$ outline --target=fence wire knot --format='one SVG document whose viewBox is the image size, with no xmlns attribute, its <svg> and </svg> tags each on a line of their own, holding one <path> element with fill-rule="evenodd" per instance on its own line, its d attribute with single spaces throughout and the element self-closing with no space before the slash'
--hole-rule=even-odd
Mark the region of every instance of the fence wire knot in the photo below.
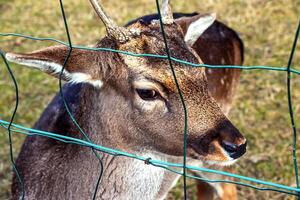
<svg viewBox="0 0 300 200">
<path fill-rule="evenodd" d="M 149 161 L 153 158 L 148 157 L 150 158 L 145 159 L 144 163 L 147 165 L 151 164 L 151 161 Z"/>
</svg>

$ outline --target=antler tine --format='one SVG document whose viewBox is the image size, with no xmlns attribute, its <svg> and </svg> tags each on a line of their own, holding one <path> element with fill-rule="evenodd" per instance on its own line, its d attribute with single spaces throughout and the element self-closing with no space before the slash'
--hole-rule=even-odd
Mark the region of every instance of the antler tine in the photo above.
<svg viewBox="0 0 300 200">
<path fill-rule="evenodd" d="M 165 24 L 172 24 L 174 22 L 173 15 L 171 8 L 169 4 L 169 0 L 162 0 L 162 22 Z"/>
<path fill-rule="evenodd" d="M 120 42 L 125 42 L 129 40 L 131 36 L 131 34 L 127 29 L 123 27 L 119 27 L 105 12 L 99 1 L 100 0 L 90 0 L 90 2 L 92 5 L 97 14 L 102 21 L 106 27 L 108 35 L 113 38 Z"/>
</svg>

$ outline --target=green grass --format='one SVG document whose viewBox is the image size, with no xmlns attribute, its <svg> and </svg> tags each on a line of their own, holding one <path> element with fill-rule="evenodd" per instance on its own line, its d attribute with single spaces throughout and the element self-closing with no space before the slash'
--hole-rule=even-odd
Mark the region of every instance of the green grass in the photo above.
<svg viewBox="0 0 300 200">
<path fill-rule="evenodd" d="M 286 73 L 256 70 L 254 71 L 244 71 L 241 78 L 241 84 L 230 117 L 231 119 L 247 137 L 249 145 L 248 152 L 235 167 L 237 172 L 244 175 L 291 186 L 295 186 L 295 182 L 292 159 L 292 135 L 287 103 L 286 88 Z M 274 1 L 260 0 L 241 1 L 237 0 L 216 0 L 206 1 L 192 0 L 188 2 L 177 0 L 173 0 L 173 10 L 185 12 L 197 11 L 202 12 L 216 12 L 219 18 L 239 32 L 245 44 L 245 65 L 251 65 L 286 66 L 300 11 L 300 0 L 278 0 Z M 67 41 L 58 1 L 53 1 L 15 0 L 0 0 L 0 32 L 13 32 L 42 37 L 51 37 Z M 11 65 L 19 84 L 20 94 L 20 105 L 15 122 L 29 127 L 33 125 L 47 104 L 58 90 L 58 81 L 42 73 L 15 65 Z M 68 18 L 72 40 L 75 44 L 86 45 L 94 43 L 105 34 L 103 26 L 95 16 L 87 0 L 65 0 L 65 7 Z M 129 20 L 147 13 L 155 13 L 155 2 L 146 0 L 116 1 L 107 1 L 104 5 L 109 14 L 120 24 L 124 24 Z M 0 60 L 0 119 L 9 120 L 14 107 L 15 98 L 13 85 L 2 60 Z M 0 199 L 8 199 L 9 195 L 11 174 L 7 138 L 7 133 L 4 129 L 0 129 Z M 55 44 L 50 42 L 37 42 L 15 37 L 0 37 L 0 48 L 7 52 L 27 52 Z M 239 193 L 240 199 L 292 199 L 286 195 L 270 192 L 261 192 L 239 186 Z M 300 76 L 293 76 L 293 92 L 294 112 L 299 126 L 300 119 Z M 14 152 L 16 156 L 24 138 L 21 134 L 13 134 Z M 182 182 L 171 192 L 170 199 L 182 199 Z M 298 46 L 294 61 L 294 65 L 300 70 L 300 44 Z M 194 192 L 193 187 L 194 183 L 190 181 L 190 192 Z"/>
</svg>

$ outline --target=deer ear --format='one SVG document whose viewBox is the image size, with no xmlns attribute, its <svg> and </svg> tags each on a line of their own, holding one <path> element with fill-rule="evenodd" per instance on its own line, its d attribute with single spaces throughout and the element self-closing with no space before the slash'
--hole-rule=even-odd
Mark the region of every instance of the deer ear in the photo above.
<svg viewBox="0 0 300 200">
<path fill-rule="evenodd" d="M 210 14 L 209 14 L 202 16 L 196 16 L 194 17 L 199 17 L 197 20 L 190 23 L 188 27 L 184 27 L 185 28 L 187 28 L 186 33 L 184 39 L 186 43 L 190 46 L 194 46 L 193 45 L 204 32 L 205 30 L 211 26 L 214 22 L 216 18 L 216 14 L 214 13 Z M 179 19 L 178 23 L 182 26 L 187 26 L 186 21 L 182 20 Z"/>
<path fill-rule="evenodd" d="M 7 60 L 15 63 L 38 69 L 51 75 L 58 78 L 63 68 L 64 63 L 67 56 L 69 52 L 69 48 L 65 46 L 53 46 L 47 48 L 30 53 L 24 54 L 8 53 L 7 52 L 5 56 Z M 100 79 L 99 72 L 96 71 L 93 66 L 96 64 L 94 55 L 93 57 L 94 52 L 85 50 L 73 49 L 63 71 L 62 75 L 62 79 L 69 82 L 74 83 L 89 83 L 97 87 L 101 87 L 103 83 Z"/>
</svg>

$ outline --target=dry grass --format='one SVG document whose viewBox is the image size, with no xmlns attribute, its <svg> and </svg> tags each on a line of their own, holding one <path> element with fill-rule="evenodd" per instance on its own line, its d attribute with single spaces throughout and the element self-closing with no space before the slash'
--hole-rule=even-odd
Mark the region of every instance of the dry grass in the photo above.
<svg viewBox="0 0 300 200">
<path fill-rule="evenodd" d="M 232 120 L 248 138 L 249 148 L 247 155 L 242 159 L 236 167 L 237 172 L 244 175 L 293 186 L 295 185 L 292 161 L 292 136 L 288 112 L 286 92 L 286 74 L 282 72 L 274 72 L 257 70 L 243 72 L 240 88 L 231 115 Z M 174 11 L 190 12 L 194 11 L 205 12 L 216 12 L 219 18 L 239 32 L 244 41 L 246 49 L 245 65 L 255 65 L 286 66 L 300 10 L 300 0 L 278 0 L 274 1 L 260 0 L 241 1 L 237 0 L 213 0 L 203 1 L 195 0 L 187 1 L 173 0 Z M 0 0 L 0 32 L 13 32 L 42 37 L 53 37 L 64 41 L 66 37 L 58 1 L 54 1 L 14 0 Z M 31 127 L 57 90 L 58 86 L 57 80 L 41 73 L 12 65 L 20 88 L 20 105 L 16 122 Z M 72 39 L 75 44 L 87 45 L 93 43 L 104 35 L 103 25 L 95 18 L 87 0 L 65 0 L 65 6 L 68 18 Z M 105 6 L 114 19 L 120 24 L 124 24 L 129 20 L 147 13 L 155 12 L 155 2 L 145 0 L 106 1 Z M 0 60 L 0 119 L 9 120 L 14 105 L 14 90 L 7 72 Z M 7 137 L 6 131 L 0 128 L 0 199 L 8 199 L 11 172 L 9 163 Z M 13 37 L 0 37 L 0 48 L 5 51 L 25 52 L 34 50 L 53 44 L 49 42 L 39 42 Z M 246 188 L 239 188 L 240 199 L 291 199 L 287 195 L 271 192 L 261 192 Z M 293 91 L 294 111 L 296 115 L 296 121 L 300 122 L 300 76 L 293 76 Z M 14 138 L 14 150 L 16 156 L 24 137 L 16 134 Z M 182 199 L 182 190 L 180 185 L 172 191 L 170 198 Z M 294 63 L 300 70 L 300 49 L 298 44 L 298 51 Z"/>
</svg>

